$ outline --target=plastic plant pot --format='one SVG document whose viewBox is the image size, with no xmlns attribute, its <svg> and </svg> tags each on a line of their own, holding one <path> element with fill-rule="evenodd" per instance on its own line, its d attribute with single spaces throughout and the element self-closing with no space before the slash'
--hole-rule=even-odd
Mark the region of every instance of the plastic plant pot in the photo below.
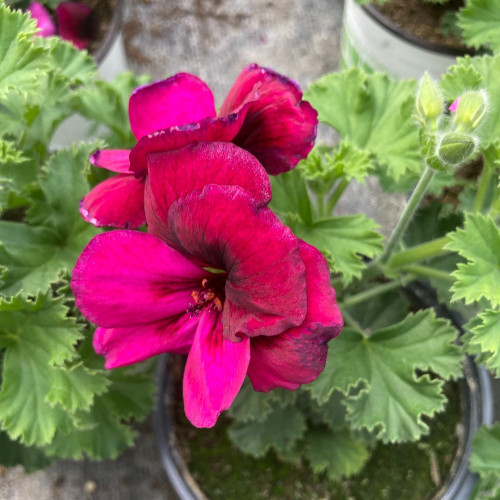
<svg viewBox="0 0 500 500">
<path fill-rule="evenodd" d="M 385 71 L 396 78 L 403 79 L 414 78 L 418 79 L 427 71 L 431 77 L 438 79 L 444 74 L 449 66 L 455 64 L 457 57 L 467 55 L 468 51 L 440 45 L 426 41 L 408 32 L 396 25 L 372 5 L 362 6 L 358 5 L 355 0 L 345 0 L 341 48 L 341 62 L 344 67 L 358 66 L 370 71 Z"/>
</svg>

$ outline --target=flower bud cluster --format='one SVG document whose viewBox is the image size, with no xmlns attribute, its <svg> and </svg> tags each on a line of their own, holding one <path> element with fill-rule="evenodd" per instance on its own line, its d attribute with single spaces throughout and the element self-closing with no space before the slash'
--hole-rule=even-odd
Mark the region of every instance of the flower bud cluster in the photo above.
<svg viewBox="0 0 500 500">
<path fill-rule="evenodd" d="M 479 145 L 479 139 L 476 132 L 486 117 L 489 105 L 487 92 L 482 90 L 467 91 L 456 99 L 448 109 L 449 113 L 445 112 L 444 105 L 445 100 L 437 85 L 426 73 L 420 82 L 416 98 L 416 116 L 421 128 L 420 133 L 420 144 L 422 153 L 428 165 L 437 170 L 453 170 L 473 157 Z"/>
</svg>

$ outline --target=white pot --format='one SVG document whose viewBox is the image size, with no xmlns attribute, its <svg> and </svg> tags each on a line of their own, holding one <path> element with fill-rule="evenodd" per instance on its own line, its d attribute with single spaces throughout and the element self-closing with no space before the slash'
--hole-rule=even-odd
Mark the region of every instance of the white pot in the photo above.
<svg viewBox="0 0 500 500">
<path fill-rule="evenodd" d="M 440 79 L 450 65 L 456 64 L 456 56 L 464 55 L 464 51 L 427 42 L 403 30 L 388 20 L 373 7 L 361 7 L 353 0 L 345 0 L 341 49 L 342 57 L 342 64 L 347 67 L 359 66 L 372 71 L 385 71 L 395 78 L 403 79 L 414 78 L 418 79 L 427 71 L 434 79 Z"/>
</svg>

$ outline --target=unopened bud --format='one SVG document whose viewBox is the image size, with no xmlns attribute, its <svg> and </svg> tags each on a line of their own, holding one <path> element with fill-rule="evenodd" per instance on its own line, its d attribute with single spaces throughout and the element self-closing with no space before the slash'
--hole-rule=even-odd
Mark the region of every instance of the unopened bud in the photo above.
<svg viewBox="0 0 500 500">
<path fill-rule="evenodd" d="M 441 93 L 434 82 L 426 72 L 421 80 L 417 94 L 416 101 L 416 108 L 419 118 L 427 122 L 435 122 L 437 118 L 442 114 L 444 101 Z"/>
<path fill-rule="evenodd" d="M 453 166 L 457 166 L 466 161 L 472 156 L 477 146 L 477 140 L 473 135 L 456 132 L 450 132 L 443 135 L 438 142 L 437 153 L 438 158 L 445 164 Z"/>
<path fill-rule="evenodd" d="M 476 129 L 482 122 L 488 110 L 488 98 L 485 91 L 470 91 L 460 96 L 457 100 L 454 123 L 457 131 L 464 132 L 470 132 Z"/>
</svg>

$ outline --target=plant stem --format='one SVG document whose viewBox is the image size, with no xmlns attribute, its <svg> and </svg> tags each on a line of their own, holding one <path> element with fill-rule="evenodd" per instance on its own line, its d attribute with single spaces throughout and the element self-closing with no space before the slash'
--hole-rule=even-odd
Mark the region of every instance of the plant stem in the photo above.
<svg viewBox="0 0 500 500">
<path fill-rule="evenodd" d="M 491 179 L 493 172 L 493 163 L 488 150 L 484 152 L 483 159 L 484 157 L 483 168 L 479 180 L 476 195 L 473 206 L 473 212 L 475 213 L 480 212 L 483 208 L 488 190 L 490 186 Z"/>
<path fill-rule="evenodd" d="M 396 253 L 390 260 L 388 264 L 390 268 L 394 268 L 406 265 L 411 263 L 429 258 L 438 256 L 444 253 L 443 248 L 445 244 L 449 242 L 449 238 L 445 236 L 419 245 L 414 246 L 406 250 Z"/>
<path fill-rule="evenodd" d="M 336 205 L 338 201 L 349 184 L 350 181 L 345 178 L 343 178 L 339 183 L 330 197 L 328 201 L 327 212 L 329 216 Z"/>
<path fill-rule="evenodd" d="M 377 260 L 382 263 L 387 263 L 395 247 L 399 242 L 419 204 L 433 178 L 435 174 L 435 170 L 426 165 L 421 177 L 401 215 L 391 235 L 390 236 L 383 253 Z"/>
<path fill-rule="evenodd" d="M 318 217 L 322 219 L 325 215 L 325 195 L 322 193 L 318 193 L 317 191 L 316 195 L 317 209 Z"/>
<path fill-rule="evenodd" d="M 402 285 L 402 281 L 392 281 L 384 284 L 374 286 L 367 290 L 356 294 L 351 296 L 340 302 L 340 305 L 344 308 L 351 307 L 358 304 L 375 297 L 380 294 L 382 294 L 394 289 L 398 288 Z"/>
<path fill-rule="evenodd" d="M 455 281 L 454 277 L 450 273 L 433 268 L 429 266 L 417 265 L 408 265 L 401 269 L 414 275 L 431 278 L 435 278 L 451 283 Z"/>
<path fill-rule="evenodd" d="M 366 333 L 359 323 L 347 312 L 344 310 L 341 311 L 343 317 L 348 325 L 359 331 L 362 335 L 366 337 Z"/>
</svg>

